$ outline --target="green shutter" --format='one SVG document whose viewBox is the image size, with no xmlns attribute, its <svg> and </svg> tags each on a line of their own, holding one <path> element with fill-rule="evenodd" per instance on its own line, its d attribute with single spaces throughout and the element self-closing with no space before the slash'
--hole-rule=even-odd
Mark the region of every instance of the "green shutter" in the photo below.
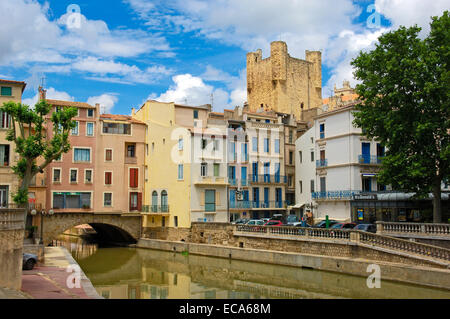
<svg viewBox="0 0 450 319">
<path fill-rule="evenodd" d="M 10 87 L 1 87 L 1 95 L 4 96 L 12 96 L 12 88 Z"/>
</svg>

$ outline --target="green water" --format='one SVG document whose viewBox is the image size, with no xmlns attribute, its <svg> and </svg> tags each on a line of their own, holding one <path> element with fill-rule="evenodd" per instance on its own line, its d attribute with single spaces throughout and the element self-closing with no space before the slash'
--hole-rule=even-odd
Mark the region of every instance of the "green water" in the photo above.
<svg viewBox="0 0 450 319">
<path fill-rule="evenodd" d="M 280 298 L 287 299 L 315 298 L 442 298 L 450 299 L 450 291 L 422 287 L 385 281 L 381 280 L 381 288 L 367 288 L 366 278 L 307 269 L 248 262 L 178 253 L 132 248 L 101 248 L 96 244 L 89 244 L 76 237 L 61 236 L 56 244 L 65 246 L 77 261 L 100 295 L 106 298 L 125 299 L 244 299 Z"/>
</svg>

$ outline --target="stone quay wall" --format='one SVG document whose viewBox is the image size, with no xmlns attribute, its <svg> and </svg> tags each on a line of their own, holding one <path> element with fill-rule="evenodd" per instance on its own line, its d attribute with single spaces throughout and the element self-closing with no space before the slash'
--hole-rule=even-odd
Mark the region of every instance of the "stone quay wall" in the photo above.
<svg viewBox="0 0 450 319">
<path fill-rule="evenodd" d="M 0 286 L 17 290 L 21 289 L 22 265 L 23 242 L 24 238 L 24 220 L 25 214 L 24 210 L 18 209 L 0 209 Z"/>
</svg>

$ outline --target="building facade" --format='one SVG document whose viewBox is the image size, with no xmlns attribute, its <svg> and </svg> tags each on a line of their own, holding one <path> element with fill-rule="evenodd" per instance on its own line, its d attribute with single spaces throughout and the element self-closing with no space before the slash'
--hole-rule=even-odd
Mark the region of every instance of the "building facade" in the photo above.
<svg viewBox="0 0 450 319">
<path fill-rule="evenodd" d="M 262 107 L 266 109 L 288 114 L 294 113 L 298 120 L 302 120 L 302 111 L 320 107 L 322 104 L 322 82 L 321 51 L 306 51 L 304 60 L 291 57 L 288 52 L 287 44 L 281 41 L 271 42 L 271 51 L 270 57 L 263 59 L 261 49 L 247 54 L 247 89 L 248 103 L 251 111 L 255 111 Z"/>
</svg>

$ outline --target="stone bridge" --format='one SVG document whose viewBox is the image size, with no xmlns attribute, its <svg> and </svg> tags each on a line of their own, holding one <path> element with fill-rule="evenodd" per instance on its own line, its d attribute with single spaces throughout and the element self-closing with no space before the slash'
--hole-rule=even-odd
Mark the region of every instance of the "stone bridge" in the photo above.
<svg viewBox="0 0 450 319">
<path fill-rule="evenodd" d="M 136 242 L 141 236 L 142 221 L 140 214 L 130 213 L 106 213 L 84 212 L 77 212 L 71 213 L 67 212 L 61 213 L 56 212 L 52 216 L 46 215 L 43 221 L 43 241 L 45 246 L 49 245 L 50 243 L 65 231 L 79 225 L 88 224 L 97 232 L 101 239 L 108 241 L 119 242 Z"/>
</svg>

